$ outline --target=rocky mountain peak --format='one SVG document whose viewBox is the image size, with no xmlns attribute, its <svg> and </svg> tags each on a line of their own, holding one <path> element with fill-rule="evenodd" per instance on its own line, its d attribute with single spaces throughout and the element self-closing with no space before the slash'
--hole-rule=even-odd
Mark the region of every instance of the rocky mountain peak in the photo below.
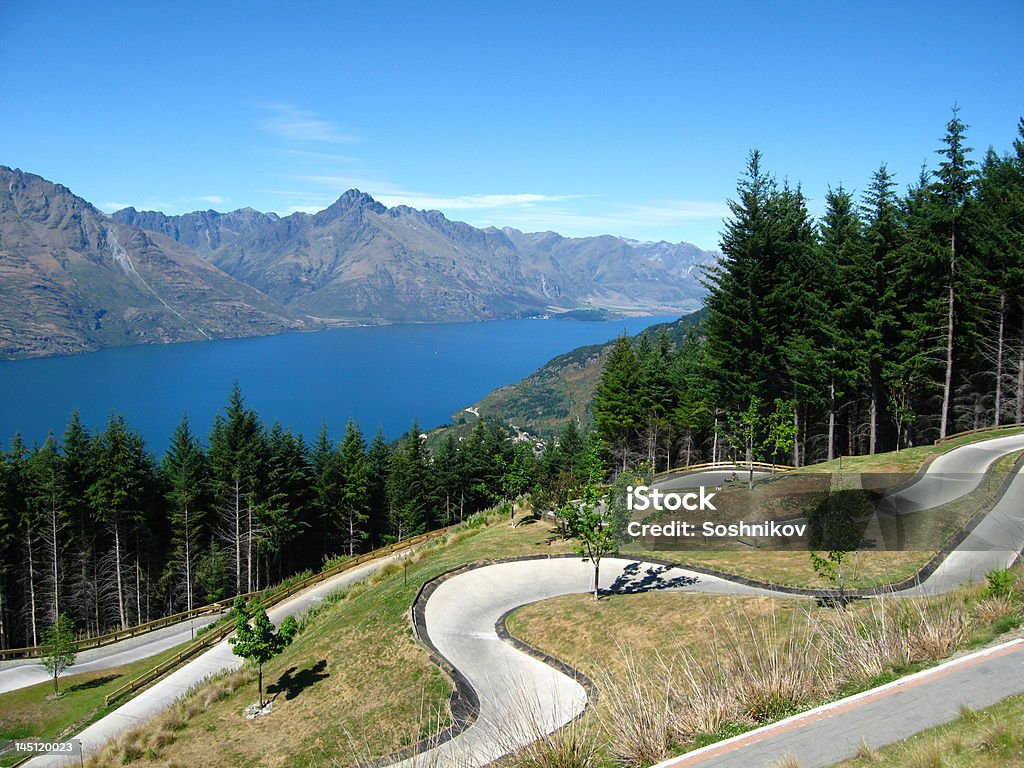
<svg viewBox="0 0 1024 768">
<path fill-rule="evenodd" d="M 328 220 L 333 219 L 353 211 L 361 212 L 365 210 L 370 210 L 379 214 L 385 213 L 388 209 L 368 194 L 353 188 L 344 193 L 330 206 L 315 216 Z"/>
</svg>

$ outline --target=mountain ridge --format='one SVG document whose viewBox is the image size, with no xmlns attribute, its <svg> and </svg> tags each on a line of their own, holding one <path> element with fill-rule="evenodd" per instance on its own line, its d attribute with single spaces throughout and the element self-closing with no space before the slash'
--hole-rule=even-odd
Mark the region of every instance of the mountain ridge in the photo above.
<svg viewBox="0 0 1024 768">
<path fill-rule="evenodd" d="M 0 168 L 0 359 L 78 353 L 110 346 L 249 336 L 349 324 L 470 321 L 564 314 L 578 316 L 681 314 L 698 308 L 704 289 L 693 275 L 719 256 L 685 243 L 640 243 L 612 235 L 571 239 L 554 232 L 525 233 L 511 227 L 479 229 L 435 211 L 384 205 L 366 193 L 352 188 L 322 211 L 281 216 L 246 208 L 222 213 L 211 209 L 176 215 L 125 208 L 108 215 L 64 186 L 20 169 Z"/>
<path fill-rule="evenodd" d="M 403 205 L 387 207 L 359 189 L 350 189 L 323 211 L 257 220 L 251 231 L 226 237 L 220 232 L 204 237 L 206 243 L 221 242 L 220 247 L 204 249 L 204 255 L 224 271 L 299 312 L 326 319 L 365 322 L 472 320 L 520 317 L 579 309 L 599 309 L 637 314 L 658 314 L 694 311 L 704 293 L 693 272 L 717 259 L 719 254 L 687 243 L 641 242 L 610 235 L 570 238 L 554 232 L 528 233 L 509 227 L 477 228 L 433 210 L 421 210 Z M 222 220 L 196 213 L 179 216 L 177 230 L 191 232 L 196 226 L 219 226 Z M 146 216 L 126 208 L 112 216 L 146 225 Z"/>
<path fill-rule="evenodd" d="M 118 223 L 66 187 L 25 171 L 0 166 L 0 325 L 0 357 L 13 358 L 75 353 L 124 344 L 161 343 L 277 333 L 311 326 L 260 293 L 236 281 L 191 250 L 164 235 Z"/>
</svg>

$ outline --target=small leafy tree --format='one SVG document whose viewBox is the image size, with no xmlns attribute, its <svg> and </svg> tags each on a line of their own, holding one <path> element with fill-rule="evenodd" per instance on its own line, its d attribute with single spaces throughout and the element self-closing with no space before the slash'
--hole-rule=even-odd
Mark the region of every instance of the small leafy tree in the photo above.
<svg viewBox="0 0 1024 768">
<path fill-rule="evenodd" d="M 563 505 L 558 513 L 565 526 L 565 537 L 574 540 L 573 550 L 587 562 L 591 562 L 594 567 L 593 592 L 595 601 L 599 598 L 599 571 L 601 558 L 618 552 L 618 540 L 612 527 L 607 524 L 602 507 L 602 495 L 600 487 L 594 482 L 587 482 L 582 486 L 580 499 Z"/>
<path fill-rule="evenodd" d="M 229 639 L 235 654 L 258 665 L 259 671 L 259 706 L 264 708 L 263 689 L 263 665 L 291 643 L 297 631 L 297 621 L 291 616 L 286 617 L 277 630 L 271 623 L 263 607 L 257 604 L 250 614 L 243 600 L 239 598 L 234 605 L 237 616 L 235 636 Z"/>
<path fill-rule="evenodd" d="M 813 569 L 819 577 L 833 584 L 836 590 L 836 605 L 844 608 L 847 602 L 845 578 L 842 567 L 849 553 L 845 551 L 829 551 L 824 558 L 813 550 L 809 553 Z"/>
<path fill-rule="evenodd" d="M 629 488 L 644 485 L 650 485 L 653 481 L 654 470 L 652 464 L 644 463 L 639 468 L 618 473 L 607 500 L 606 522 L 615 538 L 620 544 L 629 541 L 627 528 L 632 516 L 628 508 Z"/>
<path fill-rule="evenodd" d="M 753 487 L 753 464 L 755 453 L 763 448 L 765 424 L 765 418 L 762 414 L 763 401 L 754 395 L 750 400 L 747 409 L 738 415 L 730 418 L 730 430 L 727 436 L 732 447 L 743 450 L 749 471 L 748 480 L 748 489 Z"/>
<path fill-rule="evenodd" d="M 44 653 L 40 661 L 53 679 L 55 697 L 60 695 L 58 687 L 58 678 L 66 670 L 74 664 L 77 652 L 74 635 L 74 623 L 66 614 L 59 614 L 56 621 L 45 633 L 43 639 Z"/>
<path fill-rule="evenodd" d="M 833 490 L 808 514 L 809 540 L 810 545 L 827 551 L 825 558 L 814 551 L 810 552 L 812 567 L 819 577 L 833 584 L 836 590 L 836 603 L 844 608 L 848 601 L 846 593 L 846 577 L 842 568 L 851 553 L 865 544 L 862 525 L 860 519 L 870 514 L 873 508 L 863 489 L 845 488 L 845 478 L 841 473 L 837 479 L 838 490 Z"/>
<path fill-rule="evenodd" d="M 796 401 L 787 401 L 777 398 L 774 402 L 775 408 L 768 418 L 768 448 L 774 456 L 792 452 L 794 448 L 797 435 L 797 428 L 795 417 L 797 405 Z"/>
</svg>

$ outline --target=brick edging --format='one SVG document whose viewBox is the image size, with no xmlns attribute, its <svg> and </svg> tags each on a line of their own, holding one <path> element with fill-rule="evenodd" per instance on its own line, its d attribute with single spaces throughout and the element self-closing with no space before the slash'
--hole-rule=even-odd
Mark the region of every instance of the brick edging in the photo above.
<svg viewBox="0 0 1024 768">
<path fill-rule="evenodd" d="M 596 704 L 599 697 L 599 690 L 595 683 L 588 676 L 561 660 L 529 644 L 513 635 L 507 627 L 507 621 L 511 614 L 525 606 L 521 605 L 508 610 L 498 618 L 495 624 L 495 630 L 499 638 L 521 652 L 557 670 L 581 685 L 585 689 L 587 696 L 587 705 L 568 725 L 581 717 Z"/>
</svg>

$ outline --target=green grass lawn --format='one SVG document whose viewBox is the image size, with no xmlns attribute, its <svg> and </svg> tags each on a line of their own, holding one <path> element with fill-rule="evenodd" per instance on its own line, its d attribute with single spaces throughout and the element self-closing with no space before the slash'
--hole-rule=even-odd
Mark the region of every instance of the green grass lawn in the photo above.
<svg viewBox="0 0 1024 768">
<path fill-rule="evenodd" d="M 925 461 L 947 452 L 954 448 L 992 438 L 1021 434 L 1024 429 L 995 430 L 963 436 L 938 444 L 917 446 L 883 454 L 847 457 L 802 468 L 801 471 L 833 472 L 839 471 L 850 472 L 916 473 L 923 465 Z"/>
</svg>

